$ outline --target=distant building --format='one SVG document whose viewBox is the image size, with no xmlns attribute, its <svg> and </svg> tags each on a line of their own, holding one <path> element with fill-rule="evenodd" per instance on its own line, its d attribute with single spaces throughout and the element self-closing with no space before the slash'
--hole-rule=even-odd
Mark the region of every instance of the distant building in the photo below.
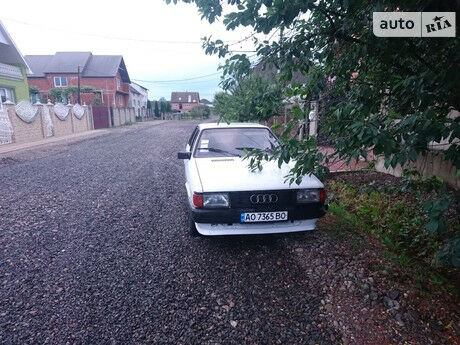
<svg viewBox="0 0 460 345">
<path fill-rule="evenodd" d="M 146 111 L 147 107 L 148 93 L 148 89 L 136 83 L 131 83 L 130 86 L 130 107 L 134 108 L 135 110 L 136 116 L 146 116 Z"/>
<path fill-rule="evenodd" d="M 27 74 L 29 68 L 24 58 L 16 46 L 6 29 L 0 20 L 0 109 L 2 106 L 2 102 L 8 101 L 17 102 L 21 100 L 29 100 L 29 90 L 27 78 Z"/>
<path fill-rule="evenodd" d="M 208 100 L 204 98 L 200 100 L 200 104 L 205 105 L 211 107 L 213 107 L 213 103 Z"/>
<path fill-rule="evenodd" d="M 278 68 L 271 63 L 266 64 L 262 61 L 261 61 L 253 67 L 253 72 L 258 75 L 264 78 L 269 82 L 273 81 L 278 73 Z M 291 79 L 289 82 L 290 85 L 297 84 L 305 84 L 309 82 L 310 79 L 311 78 L 298 71 L 294 71 Z"/>
<path fill-rule="evenodd" d="M 173 111 L 177 111 L 181 112 L 188 111 L 194 107 L 200 105 L 200 98 L 198 92 L 171 92 L 171 108 Z"/>
<path fill-rule="evenodd" d="M 25 58 L 32 72 L 28 74 L 29 84 L 37 88 L 43 98 L 47 99 L 50 95 L 50 90 L 54 88 L 65 88 L 69 86 L 78 86 L 78 67 L 80 67 L 81 79 L 80 86 L 90 86 L 97 90 L 97 94 L 91 93 L 81 93 L 81 101 L 90 104 L 99 102 L 106 106 L 117 107 L 129 107 L 129 86 L 131 82 L 122 55 L 94 55 L 90 52 L 58 52 L 53 55 L 26 55 Z M 67 100 L 56 100 L 59 101 L 69 101 Z"/>
</svg>

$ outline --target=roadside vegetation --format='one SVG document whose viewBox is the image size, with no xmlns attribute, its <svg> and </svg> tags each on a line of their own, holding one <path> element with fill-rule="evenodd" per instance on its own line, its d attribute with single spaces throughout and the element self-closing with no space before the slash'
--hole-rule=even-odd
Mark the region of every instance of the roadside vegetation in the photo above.
<svg viewBox="0 0 460 345">
<path fill-rule="evenodd" d="M 432 211 L 432 202 L 426 200 L 438 196 L 439 190 L 447 187 L 437 178 L 422 181 L 418 175 L 408 171 L 403 178 L 397 178 L 392 176 L 374 172 L 354 172 L 332 175 L 327 184 L 331 197 L 330 212 L 340 220 L 350 225 L 350 229 L 357 230 L 376 237 L 385 247 L 387 256 L 410 269 L 415 274 L 418 287 L 423 288 L 429 282 L 457 295 L 460 294 L 460 278 L 459 264 L 460 254 L 452 244 L 459 240 L 460 222 L 457 216 L 458 201 L 450 202 L 444 201 L 443 205 L 448 216 L 446 223 L 436 225 L 442 227 L 442 231 L 427 231 L 426 226 L 430 218 L 428 212 Z M 455 195 L 454 191 L 449 190 L 442 194 L 453 199 Z"/>
<path fill-rule="evenodd" d="M 181 115 L 181 119 L 184 120 L 206 119 L 210 118 L 211 113 L 211 108 L 205 105 L 199 105 L 194 107 L 188 112 L 182 113 Z"/>
</svg>

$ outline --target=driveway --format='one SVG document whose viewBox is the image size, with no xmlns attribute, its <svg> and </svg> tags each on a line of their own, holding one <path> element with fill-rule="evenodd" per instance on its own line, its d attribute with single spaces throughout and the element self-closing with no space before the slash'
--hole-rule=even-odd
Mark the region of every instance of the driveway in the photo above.
<svg viewBox="0 0 460 345">
<path fill-rule="evenodd" d="M 360 285 L 354 282 L 366 278 L 365 264 L 369 261 L 365 254 L 356 255 L 342 248 L 344 241 L 324 231 L 288 236 L 221 238 L 193 238 L 188 235 L 182 161 L 176 160 L 176 154 L 183 146 L 196 123 L 173 121 L 155 126 L 136 126 L 112 131 L 108 134 L 78 142 L 31 150 L 0 158 L 0 338 L 2 343 L 13 344 L 117 343 L 226 344 L 329 344 L 341 343 L 345 334 L 352 343 L 357 331 L 352 326 L 354 312 L 349 303 L 362 303 L 354 297 Z M 342 292 L 351 296 L 344 315 L 331 316 L 336 307 L 332 294 L 344 276 L 349 281 Z M 372 308 L 379 312 L 377 301 L 369 301 L 367 319 L 373 319 Z M 400 328 L 397 336 L 393 334 L 384 341 L 409 339 Z M 369 339 L 379 339 L 373 328 Z M 361 332 L 366 332 L 366 325 L 360 323 Z M 397 326 L 392 320 L 389 329 Z"/>
</svg>

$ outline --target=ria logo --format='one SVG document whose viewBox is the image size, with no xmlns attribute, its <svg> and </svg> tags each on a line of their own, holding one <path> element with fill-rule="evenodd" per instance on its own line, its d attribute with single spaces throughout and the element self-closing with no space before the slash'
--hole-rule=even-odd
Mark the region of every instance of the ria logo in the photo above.
<svg viewBox="0 0 460 345">
<path fill-rule="evenodd" d="M 422 12 L 422 37 L 455 37 L 456 35 L 455 29 L 456 12 Z"/>
<path fill-rule="evenodd" d="M 427 32 L 428 33 L 434 32 L 440 30 L 446 29 L 452 26 L 448 20 L 446 19 L 442 21 L 441 21 L 444 17 L 445 16 L 439 17 L 437 16 L 432 20 L 436 23 L 426 24 L 425 24 Z"/>
<path fill-rule="evenodd" d="M 373 12 L 373 31 L 376 36 L 381 37 L 456 37 L 455 26 L 456 12 Z"/>
</svg>

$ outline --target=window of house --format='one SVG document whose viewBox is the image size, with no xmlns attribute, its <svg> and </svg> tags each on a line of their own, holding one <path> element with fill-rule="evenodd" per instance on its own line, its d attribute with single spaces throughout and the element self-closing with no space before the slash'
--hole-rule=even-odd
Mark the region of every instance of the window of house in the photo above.
<svg viewBox="0 0 460 345">
<path fill-rule="evenodd" d="M 30 102 L 33 104 L 37 102 L 38 101 L 40 101 L 40 94 L 38 93 L 30 93 Z"/>
<path fill-rule="evenodd" d="M 121 82 L 119 78 L 116 78 L 117 84 L 117 89 L 120 89 L 121 87 Z"/>
<path fill-rule="evenodd" d="M 14 95 L 14 91 L 12 88 L 8 88 L 0 87 L 0 98 L 2 103 L 8 101 L 15 102 Z"/>
<path fill-rule="evenodd" d="M 123 106 L 123 96 L 122 95 L 118 95 L 118 100 L 120 105 Z"/>
<path fill-rule="evenodd" d="M 57 76 L 55 77 L 54 78 L 54 83 L 55 87 L 63 87 L 67 86 L 67 77 Z"/>
</svg>

